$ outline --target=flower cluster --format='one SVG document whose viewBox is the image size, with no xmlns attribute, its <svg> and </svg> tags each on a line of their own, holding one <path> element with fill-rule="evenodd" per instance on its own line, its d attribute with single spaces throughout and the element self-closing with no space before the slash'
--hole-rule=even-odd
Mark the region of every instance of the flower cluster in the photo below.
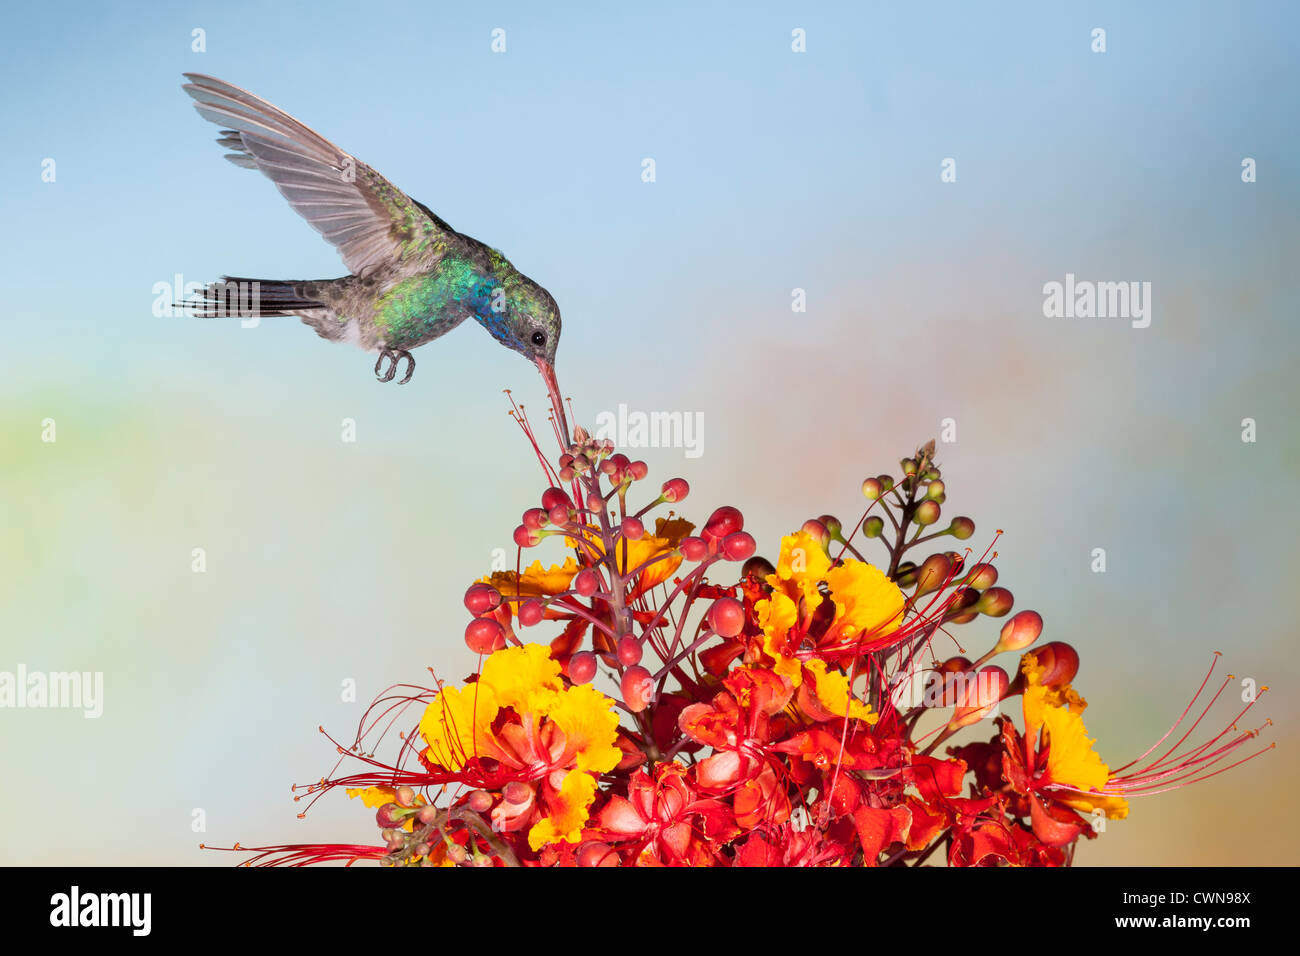
<svg viewBox="0 0 1300 956">
<path fill-rule="evenodd" d="M 1136 762 L 1113 770 L 1098 754 L 1082 720 L 1086 702 L 1073 687 L 1080 656 L 1063 641 L 1040 643 L 1044 620 L 1031 609 L 1012 614 L 1014 596 L 998 583 L 997 551 L 941 550 L 910 560 L 922 544 L 971 539 L 976 525 L 966 516 L 940 522 L 947 492 L 930 443 L 900 463 L 901 473 L 864 480 L 865 512 L 851 527 L 823 514 L 781 539 L 773 562 L 761 557 L 738 509 L 719 507 L 698 527 L 674 511 L 690 493 L 686 480 L 674 477 L 647 495 L 648 467 L 577 430 L 553 466 L 541 452 L 525 417 L 515 412 L 549 478 L 537 506 L 525 510 L 513 536 L 522 556 L 515 571 L 488 574 L 467 588 L 465 640 L 482 664 L 465 685 L 402 689 L 375 702 L 344 757 L 368 764 L 368 771 L 321 781 L 305 789 L 315 797 L 339 785 L 376 810 L 380 844 L 264 847 L 252 859 L 263 864 L 372 859 L 393 865 L 919 865 L 938 855 L 951 866 L 1069 864 L 1077 845 L 1128 814 L 1128 797 L 1200 780 L 1235 763 L 1257 731 L 1236 729 L 1250 701 L 1225 729 L 1202 744 L 1187 743 L 1205 711 L 1157 757 L 1209 685 L 1210 674 L 1170 732 Z M 422 711 L 391 763 L 378 759 L 367 735 L 384 731 L 412 704 Z M 996 642 L 976 661 L 959 652 L 958 627 L 1001 619 Z M 564 560 L 523 566 L 522 551 L 550 544 L 564 548 Z M 939 749 L 955 735 L 983 723 L 992 738 Z M 872 540 L 883 548 L 874 564 L 861 553 Z M 991 660 L 1013 653 L 1010 673 Z"/>
</svg>

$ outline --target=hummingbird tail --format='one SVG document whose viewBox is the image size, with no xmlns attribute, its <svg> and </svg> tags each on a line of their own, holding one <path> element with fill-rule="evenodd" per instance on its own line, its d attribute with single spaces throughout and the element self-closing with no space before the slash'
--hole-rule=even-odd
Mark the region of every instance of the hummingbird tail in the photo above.
<svg viewBox="0 0 1300 956">
<path fill-rule="evenodd" d="M 220 318 L 227 317 L 254 318 L 292 315 L 302 310 L 321 309 L 324 303 L 304 295 L 303 288 L 309 282 L 255 279 L 226 276 L 216 283 L 211 283 L 200 293 L 202 297 L 180 304 L 192 310 L 194 318 Z"/>
</svg>

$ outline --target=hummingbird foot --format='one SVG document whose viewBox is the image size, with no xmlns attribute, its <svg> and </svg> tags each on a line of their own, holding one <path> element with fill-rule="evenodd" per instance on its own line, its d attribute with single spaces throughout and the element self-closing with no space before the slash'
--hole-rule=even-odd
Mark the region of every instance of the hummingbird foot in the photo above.
<svg viewBox="0 0 1300 956">
<path fill-rule="evenodd" d="M 382 349 L 373 369 L 379 382 L 390 382 L 395 378 L 400 360 L 405 359 L 408 363 L 405 375 L 398 382 L 399 386 L 408 383 L 411 379 L 415 365 L 414 359 L 410 352 L 405 350 Z M 384 365 L 385 360 L 389 360 L 387 366 Z"/>
</svg>

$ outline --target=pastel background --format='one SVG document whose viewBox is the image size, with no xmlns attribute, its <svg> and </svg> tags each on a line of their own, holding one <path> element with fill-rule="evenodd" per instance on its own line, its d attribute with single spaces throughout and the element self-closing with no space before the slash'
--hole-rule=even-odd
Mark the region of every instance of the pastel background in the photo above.
<svg viewBox="0 0 1300 956">
<path fill-rule="evenodd" d="M 1193 788 L 1147 798 L 1078 855 L 1080 864 L 1284 864 L 1297 862 L 1295 599 L 1298 195 L 1296 13 L 1281 3 L 835 5 L 232 3 L 148 4 L 50 3 L 9 8 L 0 48 L 0 272 L 0 669 L 104 671 L 104 713 L 0 710 L 0 862 L 230 864 L 196 844 L 371 841 L 370 813 L 331 796 L 300 821 L 288 787 L 328 773 L 335 755 L 316 727 L 350 739 L 362 705 L 340 701 L 341 681 L 355 679 L 362 703 L 390 683 L 469 673 L 461 596 L 543 488 L 500 389 L 541 410 L 537 373 L 470 323 L 420 351 L 412 385 L 377 385 L 365 354 L 323 342 L 292 319 L 257 327 L 152 315 L 155 282 L 233 274 L 300 278 L 343 275 L 342 263 L 259 174 L 229 165 L 179 87 L 182 71 L 213 73 L 289 110 L 551 289 L 564 313 L 559 379 L 584 423 L 617 406 L 704 414 L 703 456 L 646 448 L 653 478 L 687 477 L 689 517 L 735 503 L 767 553 L 807 516 L 860 514 L 859 484 L 956 420 L 956 442 L 940 445 L 950 513 L 974 516 L 980 545 L 999 527 L 1002 582 L 1080 650 L 1089 729 L 1112 766 L 1143 752 L 1182 709 L 1218 649 L 1221 669 L 1273 686 L 1247 723 L 1272 717 L 1273 752 Z M 1153 283 L 1153 322 L 1044 318 L 1042 285 L 1065 277 Z M 988 622 L 957 632 L 976 655 L 997 635 Z M 1215 734 L 1239 705 L 1235 683 L 1206 726 Z M 1090 51 L 1092 28 L 1107 30 L 1107 53 Z M 1257 160 L 1258 182 L 1241 182 L 1242 158 Z M 791 312 L 791 289 L 806 289 L 807 313 Z M 507 53 L 490 52 L 494 27 L 506 29 Z M 957 160 L 957 182 L 939 181 L 944 158 Z M 791 52 L 793 28 L 806 29 L 807 53 Z M 1107 573 L 1089 569 L 1096 547 L 1107 549 Z M 340 441 L 342 419 L 356 420 L 357 442 Z M 656 160 L 657 182 L 640 181 L 644 157 Z M 206 30 L 206 53 L 191 52 L 192 29 Z M 57 421 L 57 442 L 41 442 L 43 419 Z M 190 571 L 197 547 L 207 550 L 207 573 Z M 42 182 L 42 159 L 56 160 L 56 181 Z M 1240 440 L 1248 416 L 1259 440 Z"/>
</svg>

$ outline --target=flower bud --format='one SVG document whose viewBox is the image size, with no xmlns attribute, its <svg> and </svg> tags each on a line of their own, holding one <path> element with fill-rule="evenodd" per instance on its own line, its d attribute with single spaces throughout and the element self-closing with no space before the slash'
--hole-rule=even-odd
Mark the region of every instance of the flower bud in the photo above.
<svg viewBox="0 0 1300 956">
<path fill-rule="evenodd" d="M 863 523 L 862 527 L 864 535 L 868 538 L 877 538 L 882 534 L 884 527 L 884 520 L 879 516 L 874 515 L 866 518 Z"/>
<path fill-rule="evenodd" d="M 479 789 L 470 792 L 467 796 L 466 805 L 472 810 L 478 813 L 484 813 L 491 809 L 495 801 L 491 793 L 485 790 Z"/>
<path fill-rule="evenodd" d="M 537 529 L 533 529 L 521 524 L 514 530 L 513 539 L 517 546 L 524 548 L 535 546 L 541 541 L 541 535 Z"/>
<path fill-rule="evenodd" d="M 549 520 L 547 513 L 543 509 L 537 508 L 533 508 L 525 511 L 522 517 L 522 524 L 527 528 L 535 530 L 545 527 Z"/>
<path fill-rule="evenodd" d="M 820 520 L 814 519 L 809 519 L 803 523 L 800 530 L 808 535 L 821 546 L 824 550 L 828 548 L 831 537 L 827 528 Z"/>
<path fill-rule="evenodd" d="M 770 575 L 775 573 L 775 567 L 766 559 L 760 556 L 755 556 L 747 560 L 741 568 L 741 578 L 753 577 L 763 582 Z"/>
<path fill-rule="evenodd" d="M 635 482 L 644 479 L 648 474 L 648 464 L 642 460 L 632 461 L 626 470 Z"/>
<path fill-rule="evenodd" d="M 905 475 L 915 475 L 917 471 L 917 462 L 913 459 L 909 458 L 905 458 L 900 461 L 900 467 Z"/>
<path fill-rule="evenodd" d="M 933 500 L 940 501 L 945 497 L 945 484 L 940 480 L 932 480 L 926 488 L 926 497 Z"/>
<path fill-rule="evenodd" d="M 1043 621 L 1039 614 L 1032 610 L 1024 610 L 1017 613 L 1004 624 L 997 644 L 994 649 L 995 653 L 1007 651 L 1021 651 L 1033 644 L 1042 633 Z"/>
<path fill-rule="evenodd" d="M 469 623 L 465 630 L 465 642 L 470 649 L 480 655 L 489 654 L 505 647 L 505 631 L 501 624 L 491 617 L 477 618 Z"/>
<path fill-rule="evenodd" d="M 745 611 L 742 603 L 735 598 L 727 597 L 721 597 L 714 601 L 706 615 L 709 626 L 720 636 L 726 638 L 735 637 L 742 633 L 745 623 Z"/>
<path fill-rule="evenodd" d="M 544 492 L 541 500 L 543 509 L 549 512 L 558 506 L 562 506 L 567 509 L 572 508 L 572 502 L 568 495 L 563 489 L 556 487 L 551 487 Z"/>
<path fill-rule="evenodd" d="M 416 794 L 413 788 L 404 785 L 398 788 L 395 792 L 395 800 L 401 807 L 408 808 L 414 806 Z"/>
<path fill-rule="evenodd" d="M 884 487 L 881 481 L 877 478 L 867 478 L 862 483 L 862 494 L 869 500 L 876 500 L 884 493 Z"/>
<path fill-rule="evenodd" d="M 911 561 L 903 561 L 897 567 L 894 578 L 896 584 L 901 588 L 906 589 L 914 586 L 917 580 L 917 565 Z"/>
<path fill-rule="evenodd" d="M 436 820 L 440 812 L 438 808 L 432 804 L 428 804 L 419 808 L 416 814 L 418 822 L 425 825 L 432 823 Z"/>
<path fill-rule="evenodd" d="M 638 540 L 644 535 L 645 531 L 644 526 L 640 519 L 630 516 L 623 519 L 621 526 L 621 531 L 624 537 L 629 540 Z"/>
<path fill-rule="evenodd" d="M 952 519 L 949 528 L 949 533 L 955 538 L 959 540 L 965 540 L 969 538 L 974 534 L 975 528 L 975 523 L 968 517 L 960 516 Z"/>
<path fill-rule="evenodd" d="M 521 604 L 517 616 L 521 626 L 529 627 L 534 626 L 543 620 L 545 608 L 541 601 L 534 599 L 528 599 Z"/>
<path fill-rule="evenodd" d="M 501 601 L 501 594 L 495 587 L 482 583 L 476 583 L 468 588 L 463 599 L 465 607 L 473 614 L 477 616 L 487 613 L 500 605 Z"/>
<path fill-rule="evenodd" d="M 983 592 L 976 607 L 979 612 L 992 617 L 1001 617 L 1010 612 L 1014 600 L 1012 594 L 1008 589 L 1000 587 L 992 587 Z"/>
<path fill-rule="evenodd" d="M 933 554 L 924 561 L 918 570 L 916 575 L 917 583 L 915 595 L 917 597 L 934 592 L 943 587 L 952 571 L 952 562 L 945 554 Z"/>
<path fill-rule="evenodd" d="M 964 582 L 970 587 L 980 591 L 991 588 L 996 582 L 998 578 L 998 571 L 991 563 L 978 563 L 972 566 Z"/>
<path fill-rule="evenodd" d="M 620 865 L 618 856 L 610 845 L 600 842 L 587 842 L 580 846 L 576 855 L 576 861 L 579 867 L 616 867 Z"/>
<path fill-rule="evenodd" d="M 1059 687 L 1071 682 L 1077 674 L 1079 666 L 1079 657 L 1077 651 L 1068 643 L 1056 641 L 1046 644 L 1031 652 L 1040 667 L 1044 668 L 1040 680 L 1041 685 L 1051 687 Z"/>
<path fill-rule="evenodd" d="M 744 517 L 739 510 L 730 506 L 724 506 L 715 510 L 706 523 L 701 535 L 706 538 L 722 538 L 729 534 L 743 530 Z"/>
<path fill-rule="evenodd" d="M 588 511 L 594 514 L 600 514 L 604 512 L 606 505 L 605 500 L 602 495 L 596 492 L 592 492 L 587 495 L 586 504 Z"/>
<path fill-rule="evenodd" d="M 501 789 L 502 798 L 505 802 L 514 806 L 520 806 L 528 804 L 534 798 L 534 793 L 531 787 L 520 781 L 510 781 Z"/>
<path fill-rule="evenodd" d="M 405 817 L 400 806 L 395 801 L 381 805 L 376 814 L 376 822 L 382 828 L 393 828 L 400 827 Z"/>
<path fill-rule="evenodd" d="M 625 636 L 619 639 L 617 646 L 617 655 L 619 662 L 626 666 L 634 665 L 639 663 L 643 654 L 641 641 L 632 636 Z"/>
<path fill-rule="evenodd" d="M 842 539 L 842 522 L 837 518 L 831 515 L 823 514 L 817 519 L 825 528 L 830 538 L 837 541 Z"/>
<path fill-rule="evenodd" d="M 584 569 L 573 578 L 572 585 L 575 591 L 583 597 L 589 597 L 595 594 L 599 587 L 599 576 L 590 569 Z"/>
<path fill-rule="evenodd" d="M 620 685 L 624 703 L 632 713 L 639 713 L 644 710 L 653 702 L 655 689 L 653 677 L 645 667 L 636 664 L 625 671 Z"/>
<path fill-rule="evenodd" d="M 570 519 L 570 508 L 566 505 L 557 505 L 548 511 L 548 518 L 554 524 L 561 526 L 568 524 Z"/>
<path fill-rule="evenodd" d="M 597 668 L 597 660 L 595 655 L 587 650 L 573 654 L 569 660 L 567 670 L 567 675 L 574 684 L 587 684 L 594 678 Z"/>
<path fill-rule="evenodd" d="M 996 665 L 988 665 L 975 674 L 971 678 L 959 692 L 960 699 L 948 726 L 953 729 L 968 726 L 992 714 L 998 703 L 1007 693 L 1010 681 L 1006 672 Z"/>
<path fill-rule="evenodd" d="M 912 518 L 916 524 L 923 526 L 933 525 L 939 519 L 941 510 L 940 505 L 933 500 L 925 499 L 917 504 Z"/>
<path fill-rule="evenodd" d="M 695 562 L 704 560 L 709 555 L 709 546 L 701 537 L 689 536 L 682 539 L 679 545 L 679 549 L 687 560 Z"/>
<path fill-rule="evenodd" d="M 664 483 L 661 489 L 661 494 L 664 500 L 669 503 L 681 502 L 689 493 L 689 485 L 683 478 L 673 478 Z"/>
<path fill-rule="evenodd" d="M 728 535 L 723 539 L 721 549 L 725 558 L 730 561 L 742 561 L 747 560 L 756 552 L 756 543 L 754 539 L 748 532 L 740 531 Z"/>
</svg>

